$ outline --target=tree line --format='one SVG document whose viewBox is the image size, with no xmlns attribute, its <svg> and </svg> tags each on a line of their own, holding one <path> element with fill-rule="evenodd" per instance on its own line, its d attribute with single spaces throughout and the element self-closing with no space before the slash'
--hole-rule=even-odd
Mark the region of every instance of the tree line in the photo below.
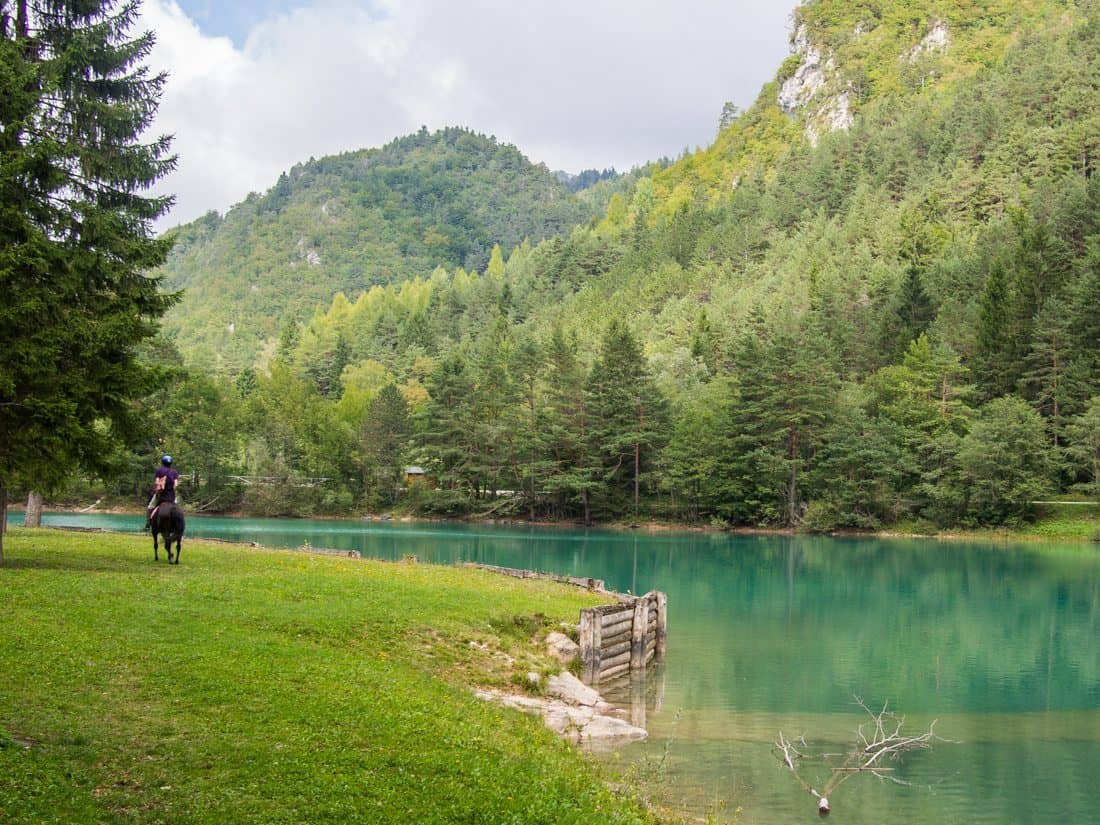
<svg viewBox="0 0 1100 825">
<path fill-rule="evenodd" d="M 539 243 L 492 247 L 484 267 L 443 269 L 348 297 L 341 293 L 308 321 L 286 320 L 249 367 L 212 363 L 187 368 L 171 340 L 148 341 L 145 325 L 125 341 L 134 377 L 175 376 L 152 395 L 125 384 L 126 436 L 103 441 L 95 461 L 76 461 L 97 475 L 77 482 L 140 500 L 156 456 L 167 451 L 179 458 L 189 502 L 202 509 L 269 514 L 347 514 L 397 509 L 443 515 L 594 521 L 658 517 L 724 525 L 801 525 L 817 529 L 872 528 L 898 523 L 1003 524 L 1032 518 L 1035 502 L 1055 493 L 1097 493 L 1100 435 L 1100 183 L 1095 123 L 1100 14 L 1085 8 L 1074 23 L 1031 32 L 997 62 L 938 95 L 905 89 L 866 103 L 854 127 L 811 144 L 752 130 L 769 116 L 763 103 L 731 122 L 715 146 L 610 196 L 605 216 Z M 728 142 L 756 135 L 759 163 L 741 166 L 721 195 L 682 183 L 683 169 L 718 168 Z M 15 487 L 56 483 L 60 475 L 26 462 Z M 80 426 L 100 434 L 108 407 L 91 405 Z M 43 452 L 46 469 L 66 468 L 74 452 Z M 428 482 L 409 485 L 406 468 L 423 467 Z M 280 209 L 278 186 L 262 202 Z"/>
<path fill-rule="evenodd" d="M 233 375 L 191 377 L 221 399 L 210 406 L 235 421 L 199 429 L 225 436 L 217 455 L 240 474 L 296 479 L 279 490 L 257 486 L 220 492 L 219 504 L 259 512 L 352 512 L 399 506 L 430 513 L 588 520 L 661 517 L 729 524 L 870 528 L 898 523 L 999 524 L 1032 518 L 1035 502 L 1055 494 L 1096 494 L 1100 379 L 1100 148 L 1094 136 L 1100 15 L 1084 8 L 1075 24 L 1037 28 L 984 70 L 957 81 L 945 95 L 900 92 L 868 103 L 850 131 L 760 152 L 783 162 L 744 169 L 720 200 L 705 187 L 673 207 L 661 193 L 682 165 L 701 169 L 724 142 L 613 197 L 604 218 L 537 245 L 494 248 L 483 271 L 446 270 L 334 301 L 306 323 L 285 323 L 270 360 Z M 435 483 L 406 490 L 402 480 L 406 465 L 423 466 Z M 723 133 L 734 136 L 761 113 L 748 112 Z M 184 429 L 161 441 L 187 444 Z M 311 488 L 304 478 L 331 479 Z"/>
</svg>

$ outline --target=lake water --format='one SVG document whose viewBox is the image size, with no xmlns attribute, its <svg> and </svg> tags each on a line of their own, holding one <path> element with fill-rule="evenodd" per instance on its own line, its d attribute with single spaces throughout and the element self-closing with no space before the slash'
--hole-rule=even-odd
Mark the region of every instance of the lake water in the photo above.
<svg viewBox="0 0 1100 825">
<path fill-rule="evenodd" d="M 1001 545 L 910 540 L 750 537 L 684 533 L 632 533 L 536 528 L 332 521 L 191 518 L 187 535 L 260 542 L 269 546 L 355 549 L 368 556 L 395 559 L 414 553 L 423 562 L 471 561 L 601 578 L 613 589 L 638 593 L 657 588 L 669 594 L 668 658 L 641 682 L 623 682 L 607 691 L 646 723 L 651 739 L 602 757 L 633 765 L 679 807 L 744 823 L 786 823 L 817 820 L 815 802 L 780 765 L 771 748 L 779 732 L 839 751 L 847 747 L 862 719 L 852 696 L 906 715 L 905 730 L 918 733 L 931 726 L 947 741 L 904 757 L 893 774 L 903 785 L 857 774 L 831 794 L 834 823 L 1068 823 L 1100 823 L 1100 643 L 1100 549 L 1093 545 Z M 45 523 L 137 531 L 141 517 L 48 514 Z M 807 776 L 819 788 L 826 776 L 808 769 Z"/>
</svg>

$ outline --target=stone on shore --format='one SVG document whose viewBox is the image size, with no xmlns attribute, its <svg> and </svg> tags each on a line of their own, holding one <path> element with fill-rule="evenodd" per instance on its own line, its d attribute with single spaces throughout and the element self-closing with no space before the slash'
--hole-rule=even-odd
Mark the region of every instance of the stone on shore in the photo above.
<svg viewBox="0 0 1100 825">
<path fill-rule="evenodd" d="M 545 726 L 564 738 L 577 742 L 625 742 L 645 739 L 648 734 L 643 728 L 638 728 L 621 719 L 604 714 L 615 711 L 613 707 L 602 700 L 597 692 L 583 685 L 570 674 L 561 674 L 548 680 L 548 688 L 558 680 L 568 688 L 562 690 L 571 699 L 522 696 L 486 690 L 477 690 L 476 695 L 483 700 L 491 701 L 532 714 L 542 715 Z M 570 682 L 571 678 L 585 690 L 577 692 Z M 584 703 L 575 702 L 576 697 L 582 698 Z M 570 679 L 561 679 L 563 675 Z"/>
<path fill-rule="evenodd" d="M 547 695 L 560 699 L 568 703 L 576 705 L 594 707 L 601 701 L 600 694 L 592 688 L 583 684 L 577 677 L 568 672 L 562 672 L 552 677 L 547 681 L 546 688 Z"/>
<path fill-rule="evenodd" d="M 579 645 L 563 633 L 553 632 L 547 636 L 546 641 L 548 653 L 564 665 L 569 665 L 579 654 Z"/>
</svg>

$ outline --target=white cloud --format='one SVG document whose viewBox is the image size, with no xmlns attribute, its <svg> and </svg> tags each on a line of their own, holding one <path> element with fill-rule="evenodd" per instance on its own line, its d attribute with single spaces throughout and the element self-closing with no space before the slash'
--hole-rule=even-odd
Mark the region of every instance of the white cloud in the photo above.
<svg viewBox="0 0 1100 825">
<path fill-rule="evenodd" d="M 710 0 L 681 0 L 677 5 L 646 0 L 467 0 L 386 0 L 369 8 L 350 0 L 322 0 L 257 24 L 239 49 L 229 39 L 205 36 L 173 0 L 146 0 L 142 23 L 159 37 L 149 65 L 171 73 L 160 107 L 157 131 L 173 133 L 181 164 L 164 188 L 177 194 L 177 206 L 164 225 L 187 221 L 212 208 L 223 211 L 251 191 L 266 190 L 282 170 L 306 158 L 377 145 L 420 128 L 463 125 L 516 145 L 534 161 L 571 171 L 615 165 L 619 170 L 711 141 L 724 100 L 747 106 L 786 53 L 787 21 L 796 0 L 742 0 L 720 4 Z"/>
</svg>

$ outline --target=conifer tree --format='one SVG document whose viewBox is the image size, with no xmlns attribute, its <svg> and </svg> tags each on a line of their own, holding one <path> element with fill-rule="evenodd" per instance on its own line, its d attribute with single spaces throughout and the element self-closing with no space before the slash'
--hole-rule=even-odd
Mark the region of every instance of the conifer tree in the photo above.
<svg viewBox="0 0 1100 825">
<path fill-rule="evenodd" d="M 475 489 L 478 476 L 475 461 L 474 423 L 475 407 L 473 402 L 474 386 L 464 355 L 455 351 L 445 357 L 436 367 L 428 379 L 429 401 L 420 414 L 417 441 L 428 467 L 436 476 L 441 487 L 452 491 L 456 502 Z"/>
<path fill-rule="evenodd" d="M 1031 338 L 1035 320 L 1048 298 L 1057 295 L 1070 270 L 1069 255 L 1064 243 L 1051 232 L 1047 221 L 1032 221 L 1021 216 L 1016 219 L 1019 238 L 1013 254 L 1014 284 L 1013 294 L 1018 350 L 1022 350 Z"/>
<path fill-rule="evenodd" d="M 964 493 L 967 517 L 977 524 L 1009 523 L 1034 518 L 1034 501 L 1050 495 L 1053 488 L 1051 480 L 1055 469 L 1050 453 L 1045 444 L 1043 423 L 1039 415 L 1022 400 L 1011 395 L 986 404 L 971 430 L 961 442 L 956 459 L 958 468 L 960 488 Z"/>
<path fill-rule="evenodd" d="M 765 446 L 778 448 L 787 466 L 788 479 L 783 491 L 785 523 L 795 526 L 801 519 L 803 502 L 800 487 L 800 472 L 812 458 L 831 416 L 838 386 L 837 376 L 823 347 L 823 337 L 809 327 L 799 335 L 784 332 L 777 335 L 766 353 L 766 370 L 771 376 L 765 396 L 765 405 L 762 412 L 771 430 Z"/>
<path fill-rule="evenodd" d="M 473 450 L 470 456 L 471 468 L 477 481 L 478 493 L 499 489 L 510 464 L 510 443 L 509 421 L 506 414 L 516 399 L 516 389 L 508 368 L 509 356 L 513 349 L 511 329 L 504 318 L 498 316 L 475 347 L 470 364 L 474 388 L 470 401 L 473 415 L 469 425 L 471 443 Z"/>
<path fill-rule="evenodd" d="M 135 345 L 155 335 L 157 321 L 173 302 L 145 272 L 165 261 L 171 242 L 153 237 L 151 223 L 169 209 L 172 198 L 149 196 L 145 191 L 175 166 L 166 136 L 143 144 L 139 138 L 153 120 L 165 75 L 151 75 L 142 64 L 153 46 L 153 35 L 128 36 L 138 14 L 138 3 L 107 0 L 0 0 L 0 352 L 0 511 L 6 510 L 7 487 L 20 481 L 48 491 L 78 467 L 107 472 L 113 446 L 132 428 L 132 400 L 153 389 L 159 373 L 136 362 Z"/>
<path fill-rule="evenodd" d="M 246 399 L 255 391 L 257 384 L 257 375 L 255 369 L 251 367 L 247 367 L 239 373 L 234 383 L 235 388 L 242 399 Z"/>
<path fill-rule="evenodd" d="M 732 364 L 737 380 L 737 396 L 729 406 L 729 437 L 714 447 L 720 451 L 724 496 L 723 514 L 736 522 L 762 524 L 783 521 L 778 500 L 787 474 L 782 459 L 773 449 L 772 408 L 770 398 L 772 375 L 765 361 L 770 344 L 765 316 L 759 306 L 753 308 L 748 323 L 739 336 L 732 353 Z"/>
<path fill-rule="evenodd" d="M 300 326 L 294 318 L 290 318 L 282 327 L 276 351 L 276 357 L 280 360 L 287 364 L 291 363 L 292 358 L 300 340 Z"/>
<path fill-rule="evenodd" d="M 325 366 L 323 377 L 323 385 L 319 389 L 322 395 L 330 399 L 338 399 L 343 391 L 342 376 L 344 371 L 351 359 L 350 348 L 346 339 L 342 334 L 338 334 L 335 346 Z"/>
<path fill-rule="evenodd" d="M 1021 388 L 1033 405 L 1047 420 L 1052 442 L 1056 447 L 1060 444 L 1067 408 L 1079 393 L 1075 391 L 1078 384 L 1072 365 L 1071 335 L 1068 329 L 1071 317 L 1067 303 L 1055 297 L 1047 300 L 1035 320 L 1031 350 L 1025 361 L 1026 369 L 1020 380 Z"/>
<path fill-rule="evenodd" d="M 883 347 L 890 355 L 892 361 L 904 353 L 909 344 L 927 330 L 935 318 L 935 308 L 923 287 L 919 266 L 911 265 L 907 270 L 896 300 L 891 312 L 886 317 L 883 339 Z"/>
<path fill-rule="evenodd" d="M 1072 462 L 1081 469 L 1089 481 L 1084 485 L 1100 505 L 1100 396 L 1094 396 L 1090 401 L 1085 412 L 1073 419 L 1068 428 L 1069 442 L 1067 453 Z"/>
<path fill-rule="evenodd" d="M 548 492 L 557 498 L 557 506 L 562 510 L 568 509 L 574 502 L 580 502 L 584 524 L 591 522 L 591 494 L 598 486 L 598 463 L 590 447 L 590 413 L 585 392 L 586 376 L 577 354 L 578 345 L 575 337 L 568 338 L 559 326 L 555 326 L 547 346 L 545 379 L 547 408 L 544 429 L 550 464 L 544 485 Z"/>
<path fill-rule="evenodd" d="M 979 311 L 976 360 L 980 368 L 978 374 L 987 397 L 997 397 L 1010 391 L 1015 382 L 1014 369 L 1014 340 L 1012 324 L 1011 298 L 1007 276 L 1003 264 L 994 261 L 987 276 L 979 302 Z"/>
<path fill-rule="evenodd" d="M 1074 376 L 1086 386 L 1100 386 L 1100 302 L 1100 234 L 1091 238 L 1082 271 L 1072 291 L 1071 305 L 1073 310 L 1073 319 L 1068 327 L 1074 352 Z"/>
<path fill-rule="evenodd" d="M 363 448 L 365 459 L 368 491 L 379 504 L 394 504 L 402 477 L 403 465 L 409 432 L 408 405 L 395 384 L 391 382 L 385 385 L 371 403 L 364 423 L 363 434 Z"/>
<path fill-rule="evenodd" d="M 637 340 L 627 327 L 613 318 L 604 337 L 598 357 L 589 376 L 587 395 L 592 414 L 590 434 L 594 448 L 602 458 L 605 479 L 612 496 L 627 484 L 631 489 L 634 513 L 638 513 L 643 462 L 651 461 L 650 451 L 658 448 L 667 411 L 665 402 L 651 376 Z"/>
<path fill-rule="evenodd" d="M 692 339 L 690 352 L 693 358 L 701 359 L 712 375 L 716 373 L 719 357 L 719 350 L 717 337 L 705 309 L 701 309 L 697 317 Z"/>
<path fill-rule="evenodd" d="M 543 496 L 544 482 L 551 468 L 547 441 L 546 414 L 543 394 L 540 390 L 540 381 L 544 366 L 542 350 L 534 339 L 528 335 L 517 341 L 509 356 L 507 366 L 515 397 L 505 414 L 504 428 L 507 445 L 507 457 L 516 491 L 521 493 L 527 505 L 530 519 L 535 520 L 538 500 Z"/>
<path fill-rule="evenodd" d="M 737 501 L 737 490 L 729 485 L 730 455 L 731 451 L 727 443 L 732 435 L 729 424 L 732 408 L 737 402 L 736 383 L 727 376 L 720 376 L 703 385 L 698 397 L 691 397 L 677 412 L 668 441 L 661 454 L 662 486 L 671 492 L 679 508 L 693 522 L 703 515 L 728 513 L 727 503 Z"/>
<path fill-rule="evenodd" d="M 842 395 L 836 414 L 827 428 L 821 449 L 815 457 L 810 484 L 814 490 L 806 521 L 816 530 L 842 528 L 875 529 L 896 516 L 897 494 L 903 462 L 892 422 L 870 416 L 859 402 L 854 388 L 849 387 L 846 395 Z"/>
</svg>

